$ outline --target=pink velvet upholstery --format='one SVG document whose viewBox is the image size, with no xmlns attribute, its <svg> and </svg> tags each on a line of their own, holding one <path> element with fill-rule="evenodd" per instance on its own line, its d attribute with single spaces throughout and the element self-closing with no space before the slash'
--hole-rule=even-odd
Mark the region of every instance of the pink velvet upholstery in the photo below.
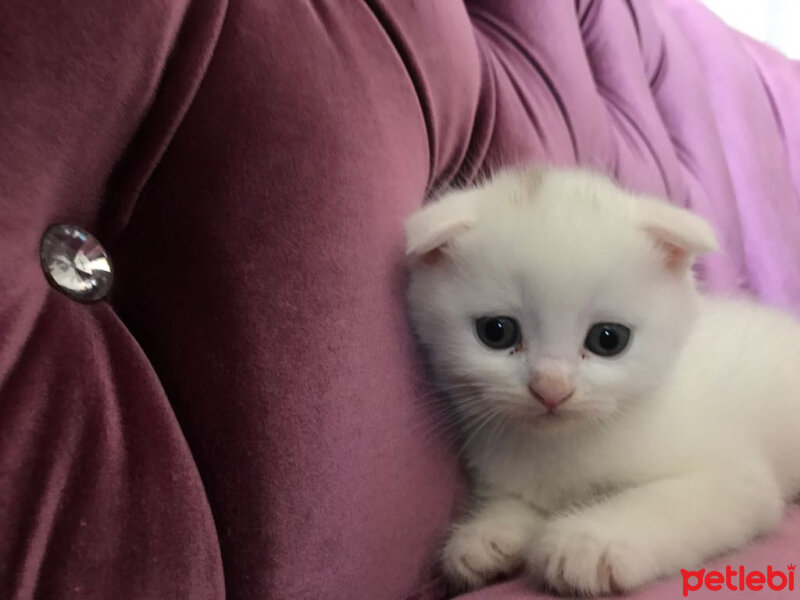
<svg viewBox="0 0 800 600">
<path fill-rule="evenodd" d="M 0 4 L 0 251 L 5 269 L 0 284 L 0 598 L 308 600 L 432 600 L 443 596 L 433 565 L 434 552 L 460 496 L 456 459 L 424 410 L 427 388 L 404 318 L 403 220 L 430 192 L 510 162 L 582 163 L 607 171 L 632 188 L 660 194 L 709 218 L 722 234 L 724 251 L 704 263 L 704 279 L 715 290 L 741 290 L 800 313 L 800 67 L 728 28 L 692 0 L 317 0 L 184 0 L 138 1 L 7 0 Z M 80 306 L 47 285 L 37 255 L 40 236 L 54 222 L 76 223 L 97 235 L 114 259 L 116 285 L 110 302 Z M 724 561 L 757 567 L 797 560 L 800 514 L 794 510 L 779 533 Z M 464 596 L 464 600 L 514 600 L 539 596 L 516 581 Z M 641 591 L 640 598 L 677 597 L 678 579 Z"/>
</svg>

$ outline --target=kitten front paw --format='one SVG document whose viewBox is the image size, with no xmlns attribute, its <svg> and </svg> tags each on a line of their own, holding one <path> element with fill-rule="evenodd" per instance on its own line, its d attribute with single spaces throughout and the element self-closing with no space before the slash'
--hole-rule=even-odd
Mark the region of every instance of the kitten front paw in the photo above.
<svg viewBox="0 0 800 600">
<path fill-rule="evenodd" d="M 460 588 L 474 588 L 483 585 L 499 576 L 512 573 L 522 566 L 521 552 L 527 540 L 524 529 L 511 522 L 506 523 L 496 520 L 483 521 L 479 520 L 456 526 L 446 544 L 442 556 L 442 569 L 450 583 Z"/>
<path fill-rule="evenodd" d="M 561 594 L 595 595 L 626 592 L 641 585 L 656 576 L 648 549 L 640 546 L 625 536 L 624 532 L 610 531 L 600 523 L 590 519 L 573 516 L 553 520 L 531 543 L 526 555 L 528 571 L 535 581 L 553 589 Z"/>
</svg>

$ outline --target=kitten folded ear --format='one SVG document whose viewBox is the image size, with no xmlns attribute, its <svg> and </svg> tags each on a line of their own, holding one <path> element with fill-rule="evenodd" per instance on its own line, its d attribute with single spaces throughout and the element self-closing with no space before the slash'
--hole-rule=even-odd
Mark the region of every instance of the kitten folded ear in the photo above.
<svg viewBox="0 0 800 600">
<path fill-rule="evenodd" d="M 713 229 L 706 220 L 688 211 L 657 200 L 649 200 L 644 203 L 638 221 L 646 233 L 651 236 L 663 253 L 665 266 L 672 271 L 681 271 L 690 267 L 695 257 L 718 249 L 718 242 Z"/>
<path fill-rule="evenodd" d="M 405 226 L 406 232 L 406 255 L 412 261 L 423 259 L 431 259 L 437 257 L 442 249 L 459 234 L 473 227 L 477 221 L 476 198 L 473 190 L 452 192 L 438 200 L 428 204 L 407 219 Z"/>
</svg>

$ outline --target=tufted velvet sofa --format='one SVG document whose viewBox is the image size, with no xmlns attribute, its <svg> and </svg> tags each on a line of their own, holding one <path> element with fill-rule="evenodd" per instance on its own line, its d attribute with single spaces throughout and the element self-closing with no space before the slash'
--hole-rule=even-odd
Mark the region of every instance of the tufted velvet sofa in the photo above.
<svg viewBox="0 0 800 600">
<path fill-rule="evenodd" d="M 81 0 L 6 0 L 0 4 L 0 484 L 0 599 L 432 600 L 444 597 L 432 561 L 461 490 L 455 456 L 424 410 L 428 390 L 404 320 L 403 220 L 430 193 L 511 162 L 581 163 L 610 172 L 628 187 L 658 194 L 710 218 L 722 235 L 724 251 L 703 263 L 702 278 L 713 290 L 748 292 L 800 314 L 800 66 L 735 32 L 691 0 Z M 49 285 L 39 263 L 40 239 L 51 223 L 75 224 L 96 235 L 112 257 L 115 282 L 110 297 L 93 304 L 78 303 Z M 718 562 L 757 568 L 800 560 L 800 512 L 792 510 L 778 533 Z M 463 595 L 463 600 L 520 600 L 541 597 L 518 581 Z M 641 598 L 679 597 L 678 578 L 639 592 Z"/>
</svg>

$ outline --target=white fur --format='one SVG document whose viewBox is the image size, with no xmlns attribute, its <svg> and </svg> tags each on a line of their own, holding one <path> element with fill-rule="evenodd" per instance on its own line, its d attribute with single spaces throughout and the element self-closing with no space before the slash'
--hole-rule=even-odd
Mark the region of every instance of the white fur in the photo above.
<svg viewBox="0 0 800 600">
<path fill-rule="evenodd" d="M 744 301 L 707 298 L 698 293 L 689 267 L 694 254 L 714 248 L 712 230 L 699 218 L 657 200 L 629 195 L 601 176 L 582 171 L 542 170 L 505 173 L 475 189 L 450 195 L 413 216 L 409 235 L 411 267 L 409 307 L 417 336 L 425 348 L 460 433 L 463 455 L 474 484 L 472 511 L 454 527 L 441 555 L 444 572 L 454 583 L 473 588 L 522 565 L 533 580 L 566 593 L 594 594 L 627 590 L 694 565 L 715 554 L 740 546 L 777 525 L 785 502 L 800 491 L 800 325 L 790 316 Z M 553 359 L 569 366 L 576 392 L 551 415 L 532 398 L 527 386 L 535 367 Z M 490 350 L 475 335 L 475 318 L 493 315 L 514 316 L 521 324 L 524 345 L 516 352 Z M 629 347 L 619 356 L 604 359 L 583 350 L 585 333 L 594 322 L 629 324 L 633 332 Z M 681 265 L 669 260 L 676 250 L 689 258 Z M 436 260 L 422 260 L 426 252 L 439 250 Z"/>
</svg>

